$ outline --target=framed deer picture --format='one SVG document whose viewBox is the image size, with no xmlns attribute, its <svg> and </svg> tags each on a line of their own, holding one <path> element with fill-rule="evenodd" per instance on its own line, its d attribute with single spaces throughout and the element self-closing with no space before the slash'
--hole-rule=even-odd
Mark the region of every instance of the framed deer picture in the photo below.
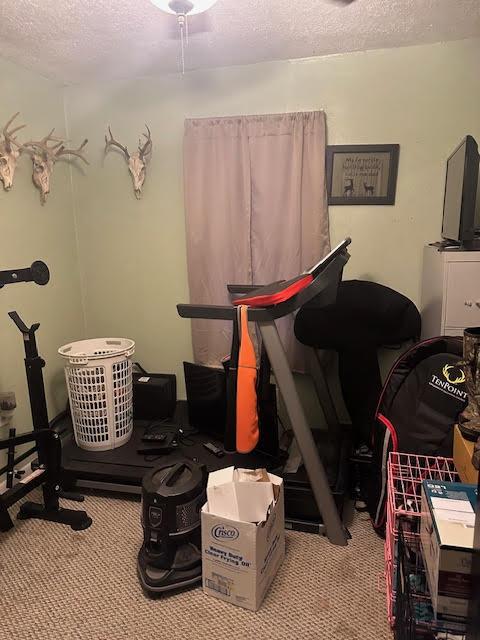
<svg viewBox="0 0 480 640">
<path fill-rule="evenodd" d="M 329 205 L 393 205 L 395 200 L 399 153 L 399 144 L 388 144 L 386 145 L 335 145 L 327 147 L 326 160 L 327 187 L 328 201 Z"/>
</svg>

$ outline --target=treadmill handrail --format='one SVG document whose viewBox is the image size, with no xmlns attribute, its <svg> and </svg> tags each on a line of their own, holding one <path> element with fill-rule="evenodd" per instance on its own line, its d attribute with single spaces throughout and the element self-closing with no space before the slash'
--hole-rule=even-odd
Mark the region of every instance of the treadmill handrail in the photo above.
<svg viewBox="0 0 480 640">
<path fill-rule="evenodd" d="M 228 284 L 227 287 L 228 292 L 233 295 L 243 294 L 252 292 L 265 286 L 266 285 L 254 284 Z M 285 280 L 280 280 L 273 283 L 270 283 L 270 287 L 273 284 L 279 284 Z"/>
<path fill-rule="evenodd" d="M 338 285 L 343 269 L 350 257 L 346 248 L 327 264 L 325 268 L 318 272 L 311 283 L 301 291 L 285 301 L 269 307 L 248 308 L 248 320 L 258 322 L 278 319 L 292 313 L 309 302 L 334 284 Z M 185 304 L 178 304 L 177 309 L 180 316 L 184 318 L 228 320 L 234 320 L 238 311 L 232 306 Z"/>
<path fill-rule="evenodd" d="M 224 320 L 233 320 L 236 316 L 236 312 L 235 308 L 231 306 L 211 305 L 179 304 L 176 307 L 179 315 L 184 318 L 198 319 L 203 318 L 203 319 Z"/>
</svg>

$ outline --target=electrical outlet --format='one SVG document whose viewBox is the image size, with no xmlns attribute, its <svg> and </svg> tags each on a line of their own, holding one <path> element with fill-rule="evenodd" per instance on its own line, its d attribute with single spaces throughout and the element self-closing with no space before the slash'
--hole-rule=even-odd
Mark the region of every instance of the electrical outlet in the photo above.
<svg viewBox="0 0 480 640">
<path fill-rule="evenodd" d="M 0 427 L 7 427 L 10 425 L 14 412 L 16 408 L 16 398 L 14 392 L 0 392 Z"/>
</svg>

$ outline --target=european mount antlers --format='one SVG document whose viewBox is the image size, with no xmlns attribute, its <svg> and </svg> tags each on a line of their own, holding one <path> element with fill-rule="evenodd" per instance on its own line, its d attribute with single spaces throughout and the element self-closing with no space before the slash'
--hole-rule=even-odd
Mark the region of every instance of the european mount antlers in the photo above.
<svg viewBox="0 0 480 640">
<path fill-rule="evenodd" d="M 86 138 L 77 149 L 69 149 L 65 147 L 65 140 L 53 136 L 54 128 L 51 132 L 40 141 L 30 141 L 21 146 L 32 155 L 33 171 L 32 178 L 35 185 L 40 190 L 41 203 L 44 204 L 47 196 L 50 191 L 50 180 L 54 165 L 61 156 L 68 155 L 77 157 L 87 164 L 89 164 L 87 160 L 81 152 L 89 141 Z M 54 144 L 49 146 L 49 142 Z"/>
<path fill-rule="evenodd" d="M 15 133 L 27 125 L 20 125 L 8 131 L 14 119 L 20 114 L 17 111 L 10 119 L 3 128 L 3 139 L 0 143 L 0 179 L 3 183 L 3 186 L 6 191 L 9 191 L 13 185 L 13 179 L 18 159 L 22 150 L 22 146 L 16 140 Z"/>
<path fill-rule="evenodd" d="M 143 144 L 140 138 L 137 151 L 130 154 L 127 147 L 116 141 L 113 137 L 110 126 L 108 127 L 109 137 L 105 136 L 105 153 L 107 153 L 111 147 L 117 147 L 124 153 L 133 182 L 134 190 L 136 198 L 140 200 L 142 193 L 142 189 L 146 175 L 146 168 L 147 162 L 152 151 L 152 144 L 151 133 L 148 126 L 145 124 L 148 134 L 142 133 L 146 140 Z"/>
</svg>

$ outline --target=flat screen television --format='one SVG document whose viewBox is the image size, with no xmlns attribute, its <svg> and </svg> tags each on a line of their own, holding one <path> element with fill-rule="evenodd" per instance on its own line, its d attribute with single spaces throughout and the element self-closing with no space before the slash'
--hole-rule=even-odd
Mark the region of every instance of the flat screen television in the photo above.
<svg viewBox="0 0 480 640">
<path fill-rule="evenodd" d="M 442 231 L 442 239 L 463 245 L 473 242 L 480 231 L 480 208 L 479 163 L 480 159 L 477 142 L 472 136 L 468 135 L 448 158 L 445 189 Z"/>
</svg>

